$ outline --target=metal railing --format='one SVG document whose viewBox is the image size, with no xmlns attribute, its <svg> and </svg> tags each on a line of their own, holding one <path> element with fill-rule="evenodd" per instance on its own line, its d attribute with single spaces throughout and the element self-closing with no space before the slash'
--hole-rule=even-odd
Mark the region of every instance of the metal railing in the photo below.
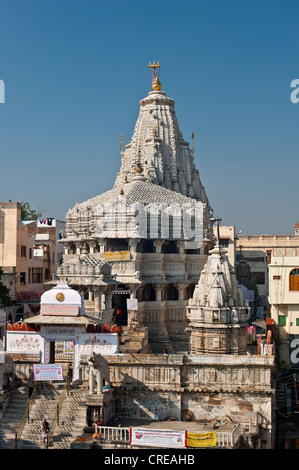
<svg viewBox="0 0 299 470">
<path fill-rule="evenodd" d="M 130 427 L 121 427 L 103 426 L 99 426 L 97 431 L 98 433 L 98 438 L 100 442 L 115 443 L 120 443 L 126 445 L 130 445 Z M 240 424 L 237 424 L 234 429 L 230 432 L 222 432 L 216 431 L 216 447 L 235 447 L 242 433 L 242 428 Z"/>
<path fill-rule="evenodd" d="M 16 449 L 17 447 L 18 442 L 20 439 L 26 423 L 29 423 L 30 416 L 30 412 L 35 400 L 37 392 L 39 388 L 39 384 L 35 384 L 31 397 L 28 399 L 25 412 L 22 419 L 18 429 L 16 433 L 15 432 L 15 437 L 12 444 L 11 449 Z"/>
<path fill-rule="evenodd" d="M 98 439 L 101 441 L 106 441 L 116 443 L 130 444 L 130 427 L 121 427 L 103 426 L 99 426 L 97 429 L 98 435 L 99 435 Z"/>
</svg>

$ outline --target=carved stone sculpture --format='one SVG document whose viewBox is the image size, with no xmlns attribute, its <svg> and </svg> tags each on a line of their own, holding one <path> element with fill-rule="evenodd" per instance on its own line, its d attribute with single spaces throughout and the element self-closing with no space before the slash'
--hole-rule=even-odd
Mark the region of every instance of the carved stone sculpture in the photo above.
<svg viewBox="0 0 299 470">
<path fill-rule="evenodd" d="M 96 391 L 98 394 L 103 393 L 103 378 L 105 381 L 109 388 L 110 386 L 110 381 L 109 366 L 107 361 L 101 354 L 97 354 L 93 351 L 87 360 L 89 368 L 89 394 L 95 393 L 95 381 L 97 384 L 97 389 Z"/>
</svg>

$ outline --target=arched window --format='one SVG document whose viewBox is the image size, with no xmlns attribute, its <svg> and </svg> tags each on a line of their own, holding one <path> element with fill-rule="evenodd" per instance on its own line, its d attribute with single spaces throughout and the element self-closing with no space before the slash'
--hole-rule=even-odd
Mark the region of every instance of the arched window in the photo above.
<svg viewBox="0 0 299 470">
<path fill-rule="evenodd" d="M 290 291 L 299 291 L 299 268 L 295 268 L 290 272 L 289 279 L 289 287 Z"/>
</svg>

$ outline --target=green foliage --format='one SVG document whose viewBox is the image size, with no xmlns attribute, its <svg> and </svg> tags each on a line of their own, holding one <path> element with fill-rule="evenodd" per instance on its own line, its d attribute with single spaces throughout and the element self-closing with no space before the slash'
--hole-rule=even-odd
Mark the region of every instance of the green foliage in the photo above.
<svg viewBox="0 0 299 470">
<path fill-rule="evenodd" d="M 9 289 L 5 286 L 1 280 L 3 275 L 3 271 L 1 267 L 0 270 L 0 306 L 4 307 L 8 307 L 12 305 L 12 303 L 9 294 Z"/>
<path fill-rule="evenodd" d="M 31 209 L 30 204 L 27 202 L 23 202 L 22 200 L 21 207 L 21 220 L 36 220 L 42 217 L 42 216 L 45 211 L 43 208 L 42 210 L 39 206 L 37 210 Z"/>
</svg>

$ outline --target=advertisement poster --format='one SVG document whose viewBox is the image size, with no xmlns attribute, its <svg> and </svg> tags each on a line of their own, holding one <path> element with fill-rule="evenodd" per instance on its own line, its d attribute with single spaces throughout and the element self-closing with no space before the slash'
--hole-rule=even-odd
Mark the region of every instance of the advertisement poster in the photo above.
<svg viewBox="0 0 299 470">
<path fill-rule="evenodd" d="M 64 341 L 64 354 L 73 354 L 73 341 Z"/>
<path fill-rule="evenodd" d="M 188 432 L 187 435 L 187 446 L 190 447 L 215 447 L 216 445 L 216 432 L 202 433 L 192 433 Z"/>
<path fill-rule="evenodd" d="M 59 380 L 63 380 L 64 379 L 63 375 L 63 371 L 62 364 L 49 364 L 43 365 L 39 364 L 37 365 L 33 365 L 33 377 L 35 381 Z"/>
<path fill-rule="evenodd" d="M 140 428 L 130 428 L 130 444 L 133 445 L 147 446 L 177 448 L 186 448 L 187 431 L 174 431 L 156 430 L 152 430 Z"/>
</svg>

